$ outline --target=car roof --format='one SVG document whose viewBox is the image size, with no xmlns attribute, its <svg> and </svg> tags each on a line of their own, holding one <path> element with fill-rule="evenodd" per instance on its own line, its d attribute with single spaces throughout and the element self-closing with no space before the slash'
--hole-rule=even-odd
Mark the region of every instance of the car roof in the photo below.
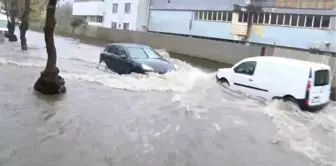
<svg viewBox="0 0 336 166">
<path fill-rule="evenodd" d="M 320 63 L 313 62 L 300 60 L 288 58 L 283 57 L 271 56 L 256 56 L 258 57 L 253 57 L 247 58 L 243 61 L 249 61 L 266 62 L 271 62 L 279 64 L 283 64 L 298 67 L 314 67 L 312 68 L 321 67 L 330 69 L 330 67 L 328 65 Z"/>
<path fill-rule="evenodd" d="M 126 47 L 131 47 L 142 48 L 146 48 L 151 47 L 146 45 L 134 43 L 110 43 L 107 45 L 114 45 Z"/>
</svg>

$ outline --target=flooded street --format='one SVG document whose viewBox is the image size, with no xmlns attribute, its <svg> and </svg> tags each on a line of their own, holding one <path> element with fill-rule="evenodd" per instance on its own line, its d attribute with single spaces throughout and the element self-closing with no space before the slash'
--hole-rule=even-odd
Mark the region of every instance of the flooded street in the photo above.
<svg viewBox="0 0 336 166">
<path fill-rule="evenodd" d="M 43 34 L 30 31 L 27 35 L 29 52 L 21 52 L 19 42 L 0 45 L 0 148 L 0 166 L 139 166 L 295 166 L 336 166 L 335 152 L 336 140 L 336 106 L 334 102 L 319 113 L 302 112 L 294 108 L 286 108 L 280 101 L 266 102 L 251 99 L 225 89 L 215 83 L 213 69 L 200 68 L 178 59 L 168 58 L 179 66 L 181 70 L 163 75 L 118 75 L 111 72 L 102 64 L 98 66 L 98 55 L 104 48 L 81 43 L 75 39 L 60 37 L 55 37 L 58 57 L 58 66 L 61 71 L 60 75 L 66 79 L 67 93 L 63 96 L 43 96 L 34 92 L 32 86 L 45 66 L 46 56 Z"/>
</svg>

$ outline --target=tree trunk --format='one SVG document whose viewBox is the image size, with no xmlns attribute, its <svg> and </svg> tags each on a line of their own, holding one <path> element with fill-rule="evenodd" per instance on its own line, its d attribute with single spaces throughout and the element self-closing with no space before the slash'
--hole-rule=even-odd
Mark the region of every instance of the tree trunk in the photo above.
<svg viewBox="0 0 336 166">
<path fill-rule="evenodd" d="M 25 8 L 23 13 L 21 17 L 21 23 L 19 27 L 20 31 L 20 35 L 21 47 L 22 50 L 26 50 L 28 49 L 27 44 L 26 37 L 26 33 L 29 27 L 29 23 L 30 7 L 30 0 L 25 0 Z"/>
<path fill-rule="evenodd" d="M 15 6 L 13 4 L 14 1 L 11 1 L 10 4 L 7 4 L 7 0 L 5 0 L 5 4 L 7 19 L 8 36 L 9 41 L 14 42 L 18 41 L 17 40 L 17 36 L 14 34 L 15 30 L 15 19 L 17 15 L 17 12 Z M 9 14 L 9 18 L 8 20 L 8 16 Z"/>
<path fill-rule="evenodd" d="M 60 76 L 58 75 L 59 71 L 57 67 L 56 66 L 56 58 L 57 60 L 56 50 L 54 42 L 54 29 L 56 24 L 55 13 L 57 0 L 49 0 L 48 6 L 47 8 L 45 25 L 43 29 L 44 29 L 46 48 L 46 49 L 48 56 L 47 62 L 45 70 L 41 72 L 41 75 L 36 82 L 34 86 L 35 90 L 42 93 L 43 94 L 55 94 L 64 93 L 66 92 L 65 83 L 64 79 Z"/>
</svg>

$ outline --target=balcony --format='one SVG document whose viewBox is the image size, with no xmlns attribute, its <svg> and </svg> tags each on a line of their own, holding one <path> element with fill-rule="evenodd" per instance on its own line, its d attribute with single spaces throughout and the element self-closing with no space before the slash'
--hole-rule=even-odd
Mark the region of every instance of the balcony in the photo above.
<svg viewBox="0 0 336 166">
<path fill-rule="evenodd" d="M 247 34 L 247 25 L 248 27 L 247 23 L 242 23 L 236 22 L 238 23 L 232 23 L 231 28 L 232 28 L 231 30 L 231 34 L 236 35 L 242 36 L 246 36 Z"/>
</svg>

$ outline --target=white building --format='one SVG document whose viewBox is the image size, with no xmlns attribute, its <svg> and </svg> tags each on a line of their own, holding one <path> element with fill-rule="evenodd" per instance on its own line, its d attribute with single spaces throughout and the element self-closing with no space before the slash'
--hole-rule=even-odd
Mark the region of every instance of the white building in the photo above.
<svg viewBox="0 0 336 166">
<path fill-rule="evenodd" d="M 83 16 L 85 18 L 89 25 L 93 25 L 102 26 L 103 24 L 103 19 L 105 12 L 104 13 L 105 9 L 104 2 L 103 0 L 80 0 L 75 0 L 73 4 L 73 15 L 79 16 Z"/>
<path fill-rule="evenodd" d="M 149 10 L 150 0 L 75 0 L 73 7 L 73 15 L 80 16 L 84 16 L 86 19 L 89 25 L 93 25 L 102 26 L 108 28 L 112 28 L 130 30 L 142 31 L 146 31 L 147 29 Z"/>
</svg>

